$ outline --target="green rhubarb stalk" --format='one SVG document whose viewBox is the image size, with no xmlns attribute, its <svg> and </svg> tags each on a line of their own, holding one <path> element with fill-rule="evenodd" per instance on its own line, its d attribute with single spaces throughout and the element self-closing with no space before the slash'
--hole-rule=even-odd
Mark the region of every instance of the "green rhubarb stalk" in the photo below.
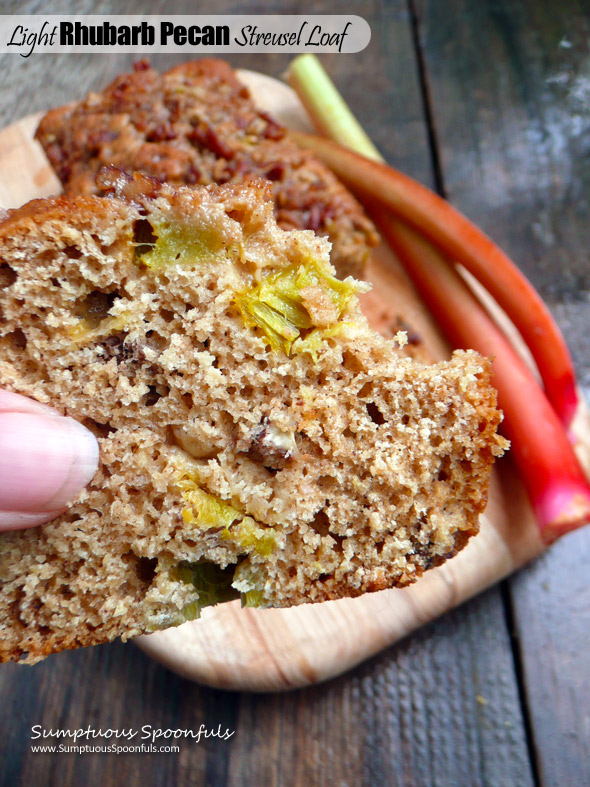
<svg viewBox="0 0 590 787">
<path fill-rule="evenodd" d="M 383 164 L 369 159 L 331 141 L 301 132 L 290 132 L 295 142 L 314 153 L 347 185 L 364 201 L 376 201 L 428 239 L 452 260 L 461 263 L 490 293 L 509 316 L 530 349 L 542 379 L 547 395 L 563 423 L 568 426 L 576 413 L 578 402 L 575 374 L 568 348 L 549 310 L 531 284 L 499 247 L 448 202 L 414 180 Z"/>
<path fill-rule="evenodd" d="M 407 226 L 393 216 L 391 200 L 384 199 L 378 185 L 364 192 L 372 198 L 373 215 L 381 231 L 408 272 L 427 305 L 445 332 L 457 346 L 470 347 L 486 355 L 494 356 L 494 383 L 498 391 L 500 404 L 506 416 L 505 425 L 512 444 L 512 453 L 534 509 L 543 539 L 548 543 L 567 532 L 576 529 L 590 520 L 590 487 L 572 448 L 562 423 L 528 367 L 523 362 L 505 336 L 473 295 L 450 262 L 419 233 L 419 225 Z M 320 79 L 318 72 L 324 69 L 313 56 L 306 56 L 305 68 L 290 69 L 289 81 L 304 103 L 313 121 L 322 132 L 332 137 L 332 118 L 337 117 L 333 138 L 350 147 L 357 145 L 357 149 L 373 160 L 383 160 L 364 132 L 359 134 L 359 125 L 329 79 Z M 384 174 L 380 186 L 389 185 L 388 176 Z M 347 116 L 352 133 L 347 137 Z M 547 363 L 538 365 L 547 372 Z"/>
<path fill-rule="evenodd" d="M 378 150 L 353 114 L 316 56 L 312 54 L 307 53 L 298 56 L 290 63 L 286 79 L 298 95 L 319 133 L 367 157 L 379 161 L 383 160 Z"/>
<path fill-rule="evenodd" d="M 315 56 L 308 53 L 295 59 L 290 66 L 287 77 L 320 133 L 330 138 L 330 142 L 297 132 L 290 132 L 297 143 L 310 149 L 328 165 L 349 186 L 367 199 L 376 198 L 386 203 L 391 210 L 427 237 L 452 259 L 462 263 L 483 285 L 504 309 L 520 332 L 534 357 L 548 397 L 565 425 L 570 424 L 579 405 L 574 367 L 567 346 L 555 321 L 539 295 L 513 262 L 483 233 L 447 202 L 422 185 L 386 166 L 379 152 L 351 112 Z M 333 142 L 343 145 L 347 150 L 337 148 Z M 365 156 L 362 160 L 355 153 Z"/>
</svg>

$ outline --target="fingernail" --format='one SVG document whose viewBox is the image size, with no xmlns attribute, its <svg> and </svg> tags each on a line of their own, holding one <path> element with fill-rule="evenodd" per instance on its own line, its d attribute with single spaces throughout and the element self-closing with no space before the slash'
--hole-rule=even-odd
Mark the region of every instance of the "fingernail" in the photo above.
<svg viewBox="0 0 590 787">
<path fill-rule="evenodd" d="M 53 511 L 33 512 L 11 511 L 0 511 L 0 531 L 7 530 L 13 531 L 37 526 L 48 522 L 55 518 L 66 509 L 62 508 Z"/>
<path fill-rule="evenodd" d="M 98 444 L 93 434 L 74 419 L 29 412 L 0 412 L 0 509 L 6 511 L 29 512 L 47 512 L 62 508 L 75 497 L 93 477 L 98 465 Z"/>
<path fill-rule="evenodd" d="M 51 407 L 29 398 L 0 388 L 0 412 L 9 412 L 34 413 L 52 415 L 59 415 L 58 411 Z"/>
</svg>

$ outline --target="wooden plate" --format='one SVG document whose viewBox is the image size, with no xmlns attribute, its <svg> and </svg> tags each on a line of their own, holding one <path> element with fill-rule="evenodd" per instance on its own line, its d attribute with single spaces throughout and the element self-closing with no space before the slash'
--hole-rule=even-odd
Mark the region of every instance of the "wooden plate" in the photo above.
<svg viewBox="0 0 590 787">
<path fill-rule="evenodd" d="M 542 552 L 544 548 L 525 495 L 509 459 L 503 459 L 493 474 L 488 508 L 482 519 L 481 531 L 458 556 L 441 567 L 431 570 L 412 587 L 369 594 L 362 597 L 280 610 L 241 609 L 238 601 L 205 609 L 200 620 L 134 640 L 146 652 L 181 675 L 216 687 L 262 691 L 289 689 L 322 681 L 341 673 L 506 576 Z M 28 117 L 0 132 L 0 205 L 13 208 L 32 198 L 58 193 L 61 187 L 33 136 L 39 116 Z M 376 286 L 362 304 L 374 327 L 385 332 L 397 314 L 402 314 L 423 337 L 433 359 L 448 356 L 448 348 L 391 253 L 379 248 L 371 264 L 368 276 Z M 240 72 L 259 105 L 273 112 L 286 126 L 308 129 L 306 117 L 291 89 L 276 80 L 253 72 Z M 576 427 L 581 447 L 588 446 L 590 433 L 585 412 L 580 412 Z M 521 347 L 518 337 L 512 332 L 515 344 Z"/>
</svg>

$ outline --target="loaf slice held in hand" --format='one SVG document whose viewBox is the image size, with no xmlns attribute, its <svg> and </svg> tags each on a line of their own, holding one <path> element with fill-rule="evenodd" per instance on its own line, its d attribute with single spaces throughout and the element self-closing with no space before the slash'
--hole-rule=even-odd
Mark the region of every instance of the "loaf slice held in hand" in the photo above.
<svg viewBox="0 0 590 787">
<path fill-rule="evenodd" d="M 51 652 L 128 637 L 194 619 L 202 606 L 240 596 L 246 605 L 279 607 L 340 598 L 410 583 L 457 552 L 478 529 L 478 518 L 485 505 L 491 464 L 505 444 L 495 431 L 501 419 L 489 378 L 489 361 L 473 352 L 456 352 L 451 361 L 428 366 L 403 357 L 394 341 L 385 340 L 369 328 L 356 297 L 367 285 L 335 278 L 329 259 L 329 242 L 308 231 L 284 231 L 276 226 L 267 182 L 178 190 L 136 174 L 132 179 L 112 170 L 101 173 L 101 186 L 111 197 L 65 196 L 31 202 L 0 223 L 0 385 L 52 405 L 90 427 L 100 439 L 101 463 L 94 480 L 67 511 L 51 524 L 32 530 L 0 534 L 0 658 L 35 662 Z"/>
</svg>

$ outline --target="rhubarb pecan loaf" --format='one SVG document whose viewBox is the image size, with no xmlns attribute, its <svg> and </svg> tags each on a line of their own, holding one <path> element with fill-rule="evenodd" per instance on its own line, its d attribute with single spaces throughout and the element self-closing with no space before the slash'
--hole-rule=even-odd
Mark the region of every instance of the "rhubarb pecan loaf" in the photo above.
<svg viewBox="0 0 590 787">
<path fill-rule="evenodd" d="M 332 262 L 341 276 L 361 274 L 369 249 L 377 240 L 374 228 L 356 201 L 325 166 L 286 137 L 286 130 L 264 112 L 257 110 L 248 91 L 227 63 L 213 58 L 184 63 L 161 75 L 144 61 L 137 64 L 134 72 L 120 76 L 101 93 L 91 93 L 83 102 L 50 111 L 41 122 L 36 135 L 67 192 L 88 194 L 96 193 L 95 176 L 101 166 L 113 164 L 128 172 L 139 171 L 171 184 L 206 185 L 213 183 L 239 183 L 253 175 L 272 180 L 276 220 L 283 229 L 309 229 L 329 237 L 333 245 Z"/>
<path fill-rule="evenodd" d="M 283 606 L 327 600 L 407 584 L 456 553 L 478 529 L 478 516 L 484 507 L 491 464 L 504 445 L 495 432 L 501 418 L 489 380 L 489 362 L 473 352 L 457 352 L 451 361 L 425 366 L 399 355 L 395 344 L 370 330 L 355 297 L 364 284 L 335 278 L 327 241 L 308 231 L 283 231 L 276 226 L 267 182 L 178 190 L 147 178 L 106 171 L 99 178 L 108 197 L 68 195 L 29 203 L 0 222 L 0 385 L 52 405 L 87 425 L 99 438 L 101 462 L 94 480 L 58 520 L 37 529 L 0 534 L 0 658 L 33 662 L 54 651 L 130 636 L 193 619 L 203 605 L 239 596 L 247 606 Z"/>
</svg>

